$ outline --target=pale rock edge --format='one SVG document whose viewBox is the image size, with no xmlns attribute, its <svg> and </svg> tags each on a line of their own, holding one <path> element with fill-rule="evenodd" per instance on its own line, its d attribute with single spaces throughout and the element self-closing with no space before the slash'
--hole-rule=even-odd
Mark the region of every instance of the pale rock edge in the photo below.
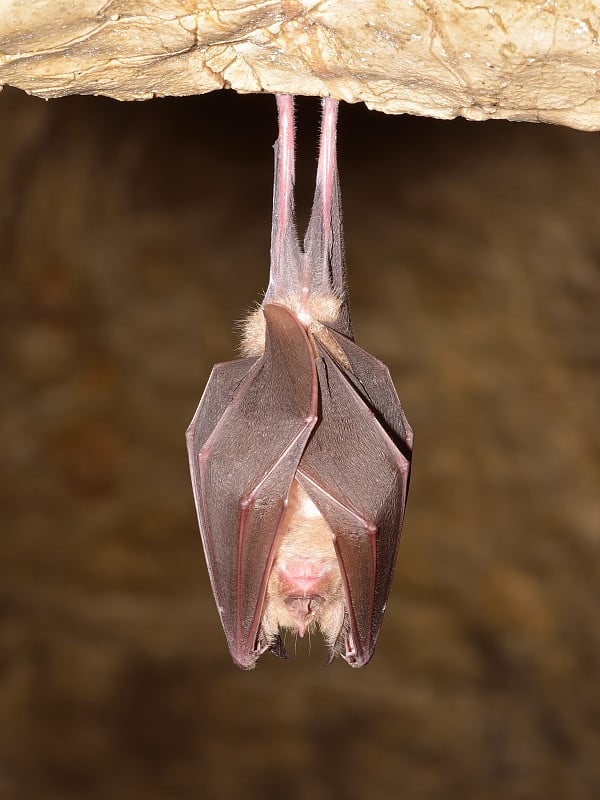
<svg viewBox="0 0 600 800">
<path fill-rule="evenodd" d="M 494 0 L 346 0 L 224 1 L 200 2 L 188 0 L 116 0 L 104 3 L 85 0 L 72 4 L 58 0 L 0 3 L 0 82 L 47 99 L 76 93 L 105 95 L 122 100 L 140 100 L 158 96 L 199 94 L 221 88 L 232 88 L 239 92 L 279 92 L 306 95 L 331 95 L 349 102 L 363 102 L 370 108 L 393 114 L 407 113 L 447 119 L 462 116 L 470 120 L 503 119 L 548 122 L 590 131 L 600 129 L 600 4 L 583 0 Z"/>
</svg>

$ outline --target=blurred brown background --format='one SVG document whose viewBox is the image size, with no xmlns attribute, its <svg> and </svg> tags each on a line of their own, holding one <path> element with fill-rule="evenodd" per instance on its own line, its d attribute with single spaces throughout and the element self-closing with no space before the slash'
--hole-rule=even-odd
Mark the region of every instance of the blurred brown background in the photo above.
<svg viewBox="0 0 600 800">
<path fill-rule="evenodd" d="M 557 128 L 503 123 L 474 124 L 388 117 L 345 105 L 341 112 L 340 157 L 351 295 L 357 341 L 389 364 L 416 437 L 412 484 L 397 574 L 375 659 L 365 670 L 353 671 L 341 661 L 325 669 L 321 642 L 299 642 L 295 659 L 284 663 L 265 655 L 254 672 L 240 673 L 229 658 L 209 587 L 192 500 L 183 436 L 214 362 L 234 357 L 233 324 L 267 286 L 274 99 L 225 93 L 128 105 L 91 97 L 43 102 L 8 89 L 1 94 L 0 209 L 2 372 L 0 655 L 0 799 L 5 800 L 187 800 L 192 798 L 437 799 L 583 800 L 600 797 L 600 144 L 599 136 Z M 318 101 L 301 102 L 300 200 L 306 213 L 314 177 Z"/>
</svg>

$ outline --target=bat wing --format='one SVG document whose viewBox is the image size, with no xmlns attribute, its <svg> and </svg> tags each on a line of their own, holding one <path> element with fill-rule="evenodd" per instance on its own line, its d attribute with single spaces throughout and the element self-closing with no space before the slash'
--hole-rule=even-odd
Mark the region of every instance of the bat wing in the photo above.
<svg viewBox="0 0 600 800">
<path fill-rule="evenodd" d="M 356 373 L 350 375 L 321 344 L 317 344 L 319 356 L 317 364 L 321 404 L 320 422 L 308 444 L 298 471 L 298 480 L 321 512 L 334 534 L 334 543 L 344 583 L 350 627 L 341 653 L 352 666 L 359 667 L 370 661 L 381 625 L 392 577 L 402 525 L 409 477 L 412 435 L 387 371 L 383 364 L 344 337 L 337 337 Z"/>
<path fill-rule="evenodd" d="M 216 366 L 187 434 L 188 449 L 198 517 L 213 590 L 232 657 L 243 668 L 251 668 L 262 651 L 257 640 L 264 596 L 288 493 L 299 461 L 317 417 L 318 388 L 313 354 L 306 333 L 286 308 L 272 304 L 265 306 L 266 338 L 264 355 L 258 359 L 246 359 Z"/>
<path fill-rule="evenodd" d="M 329 327 L 330 333 L 346 356 L 353 372 L 349 373 L 342 367 L 343 372 L 376 415 L 379 421 L 396 445 L 409 461 L 412 455 L 413 433 L 401 405 L 387 366 L 357 345 L 353 340 L 341 335 Z"/>
</svg>

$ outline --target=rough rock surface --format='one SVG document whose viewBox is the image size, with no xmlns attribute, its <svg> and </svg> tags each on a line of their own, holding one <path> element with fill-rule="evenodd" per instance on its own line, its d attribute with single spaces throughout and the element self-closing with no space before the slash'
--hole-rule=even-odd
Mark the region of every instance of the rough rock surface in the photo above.
<svg viewBox="0 0 600 800">
<path fill-rule="evenodd" d="M 600 9 L 594 0 L 444 0 L 388 2 L 384 0 L 262 0 L 255 2 L 194 2 L 190 0 L 82 0 L 76 3 L 40 0 L 5 3 L 0 9 L 0 81 L 46 98 L 78 93 L 108 95 L 122 100 L 143 99 L 155 96 L 197 94 L 228 86 L 240 92 L 282 92 L 306 95 L 330 94 L 350 102 L 364 101 L 369 107 L 390 113 L 407 113 L 447 118 L 461 115 L 472 120 L 495 118 L 546 121 L 589 130 L 600 128 Z"/>
</svg>

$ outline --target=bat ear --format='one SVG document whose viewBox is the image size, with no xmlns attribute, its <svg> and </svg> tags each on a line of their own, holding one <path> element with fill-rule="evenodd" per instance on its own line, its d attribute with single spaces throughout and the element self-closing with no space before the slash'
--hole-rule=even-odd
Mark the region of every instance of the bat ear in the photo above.
<svg viewBox="0 0 600 800">
<path fill-rule="evenodd" d="M 269 650 L 275 654 L 278 658 L 285 659 L 289 659 L 290 657 L 283 643 L 283 641 L 280 635 L 277 635 L 274 639 L 269 646 Z"/>
</svg>

